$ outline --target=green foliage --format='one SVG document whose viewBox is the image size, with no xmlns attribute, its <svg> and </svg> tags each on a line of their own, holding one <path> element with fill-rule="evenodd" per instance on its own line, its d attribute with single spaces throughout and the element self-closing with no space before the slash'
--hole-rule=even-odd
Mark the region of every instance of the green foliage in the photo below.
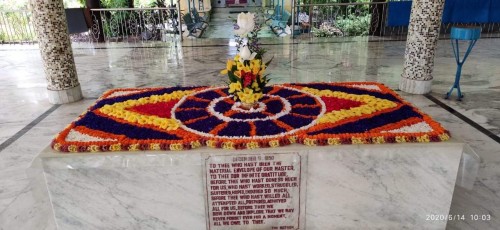
<svg viewBox="0 0 500 230">
<path fill-rule="evenodd" d="M 82 8 L 86 6 L 86 1 L 84 0 L 63 0 L 64 6 L 66 8 Z"/>
<path fill-rule="evenodd" d="M 6 42 L 7 38 L 6 34 L 4 32 L 0 31 L 0 43 Z"/>
<path fill-rule="evenodd" d="M 101 0 L 101 5 L 105 8 L 124 8 L 128 7 L 128 0 Z"/>
<path fill-rule="evenodd" d="M 315 36 L 320 37 L 349 36 L 365 36 L 369 34 L 371 19 L 370 5 L 366 4 L 359 5 L 324 6 L 316 6 L 313 11 L 308 11 L 314 13 L 319 20 L 318 23 L 317 28 L 311 28 Z M 370 0 L 309 0 L 314 4 L 343 3 L 361 3 L 370 2 Z M 309 1 L 305 2 L 309 4 Z"/>
<path fill-rule="evenodd" d="M 326 37 L 349 36 L 364 36 L 368 35 L 369 31 L 371 17 L 370 15 L 360 16 L 353 15 L 349 15 L 345 18 L 337 19 L 334 26 L 328 23 L 325 23 L 318 28 L 312 28 L 312 33 L 317 37 Z"/>
<path fill-rule="evenodd" d="M 122 24 L 128 20 L 131 16 L 131 14 L 135 14 L 134 12 L 126 11 L 112 11 L 105 14 L 104 14 L 106 22 L 104 23 L 103 24 L 103 31 L 105 35 L 105 36 L 114 37 L 118 37 L 123 35 L 126 31 L 123 30 L 129 29 L 122 25 Z"/>
<path fill-rule="evenodd" d="M 368 35 L 370 25 L 371 15 L 357 16 L 352 14 L 347 16 L 347 18 L 344 18 L 336 21 L 337 26 L 343 31 L 345 37 L 346 36 L 364 36 Z"/>
<path fill-rule="evenodd" d="M 324 14 L 329 14 L 327 13 L 335 12 L 341 15 L 357 14 L 358 15 L 365 15 L 369 13 L 369 5 L 367 4 L 362 4 L 364 5 L 360 5 L 338 6 L 320 6 L 320 12 Z M 372 1 L 370 0 L 301 0 L 304 2 L 302 3 L 311 4 L 319 4 L 340 3 L 364 3 Z"/>
<path fill-rule="evenodd" d="M 229 70 L 228 75 L 230 82 L 235 82 L 239 81 L 239 78 L 234 74 L 235 73 L 233 72 L 237 70 L 234 70 L 236 67 L 234 67 L 232 71 L 230 71 Z"/>
<path fill-rule="evenodd" d="M 116 37 L 121 36 L 124 32 L 122 26 L 119 25 L 126 21 L 129 16 L 130 12 L 126 11 L 112 11 L 102 14 L 105 18 L 106 23 L 103 24 L 103 31 L 106 36 L 112 37 Z M 101 4 L 103 8 L 128 8 L 129 0 L 101 0 Z"/>
<path fill-rule="evenodd" d="M 150 7 L 167 7 L 165 1 L 166 0 L 155 0 L 157 1 L 153 1 L 149 3 Z"/>
<path fill-rule="evenodd" d="M 31 41 L 35 40 L 35 35 L 33 30 L 32 32 L 32 26 L 29 25 L 30 19 L 30 13 L 20 12 L 4 12 L 0 17 L 3 18 L 2 24 L 0 28 L 0 41 L 7 42 L 22 42 Z"/>
<path fill-rule="evenodd" d="M 28 4 L 29 0 L 0 0 L 0 10 L 14 10 L 27 9 Z"/>
<path fill-rule="evenodd" d="M 340 37 L 344 35 L 342 31 L 338 28 L 329 24 L 324 24 L 319 27 L 321 28 L 312 28 L 312 33 L 317 37 Z"/>
<path fill-rule="evenodd" d="M 145 7 L 164 7 L 162 6 L 161 6 L 161 2 L 166 2 L 163 0 L 134 0 L 134 7 L 138 8 Z M 174 1 L 175 3 L 178 1 Z M 159 3 L 160 5 L 157 4 Z"/>
</svg>

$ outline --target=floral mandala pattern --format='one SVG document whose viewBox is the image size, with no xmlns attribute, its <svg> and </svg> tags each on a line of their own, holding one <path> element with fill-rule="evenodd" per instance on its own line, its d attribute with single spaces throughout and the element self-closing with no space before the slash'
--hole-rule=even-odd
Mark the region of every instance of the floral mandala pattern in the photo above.
<svg viewBox="0 0 500 230">
<path fill-rule="evenodd" d="M 280 86 L 274 86 L 265 88 L 266 95 L 262 98 L 258 108 L 249 111 L 241 109 L 228 93 L 226 89 L 207 89 L 184 98 L 173 108 L 172 114 L 174 118 L 181 122 L 181 128 L 205 137 L 222 138 L 255 139 L 255 137 L 264 138 L 276 138 L 283 135 L 291 134 L 310 127 L 315 124 L 317 119 L 325 113 L 325 106 L 321 99 L 314 95 L 291 88 Z"/>
<path fill-rule="evenodd" d="M 381 84 L 368 82 L 348 82 L 346 83 L 320 83 L 276 85 L 265 88 L 258 106 L 250 110 L 241 109 L 239 102 L 235 102 L 227 88 L 185 87 L 130 89 L 115 89 L 107 92 L 91 107 L 57 136 L 51 144 L 54 149 L 63 152 L 133 151 L 138 150 L 177 150 L 190 149 L 204 146 L 229 149 L 249 149 L 263 147 L 275 147 L 298 143 L 312 146 L 321 145 L 398 143 L 411 142 L 435 142 L 449 140 L 449 133 L 427 115 L 403 100 L 394 92 Z"/>
</svg>

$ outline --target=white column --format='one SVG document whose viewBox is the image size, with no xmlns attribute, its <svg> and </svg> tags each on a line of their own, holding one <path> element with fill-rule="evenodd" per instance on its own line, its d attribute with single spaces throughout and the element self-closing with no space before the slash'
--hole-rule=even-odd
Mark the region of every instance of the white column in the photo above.
<svg viewBox="0 0 500 230">
<path fill-rule="evenodd" d="M 55 104 L 60 104 L 73 102 L 82 99 L 82 93 L 78 79 L 72 51 L 71 44 L 68 33 L 67 26 L 66 17 L 62 0 L 31 0 L 32 19 L 34 23 L 44 67 L 47 83 L 48 94 L 49 102 Z"/>
<path fill-rule="evenodd" d="M 404 68 L 399 85 L 399 89 L 405 92 L 416 94 L 424 94 L 430 92 L 433 77 L 434 59 L 440 28 L 444 4 L 445 0 L 413 0 L 411 11 L 410 23 L 408 29 L 407 42 L 406 46 Z"/>
</svg>

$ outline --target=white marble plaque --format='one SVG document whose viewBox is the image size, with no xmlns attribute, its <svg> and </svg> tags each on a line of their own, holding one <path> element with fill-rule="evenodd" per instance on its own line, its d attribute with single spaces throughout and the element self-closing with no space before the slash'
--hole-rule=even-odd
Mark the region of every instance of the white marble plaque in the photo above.
<svg viewBox="0 0 500 230">
<path fill-rule="evenodd" d="M 207 225 L 209 230 L 244 229 L 299 229 L 299 223 L 301 212 L 300 203 L 301 191 L 301 156 L 296 152 L 291 153 L 257 154 L 209 155 L 205 158 L 205 185 L 207 197 Z"/>
</svg>

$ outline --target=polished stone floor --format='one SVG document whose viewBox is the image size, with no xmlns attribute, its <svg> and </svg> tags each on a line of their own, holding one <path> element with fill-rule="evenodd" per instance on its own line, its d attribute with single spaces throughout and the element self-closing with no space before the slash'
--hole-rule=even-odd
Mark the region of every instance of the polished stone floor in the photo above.
<svg viewBox="0 0 500 230">
<path fill-rule="evenodd" d="M 93 45 L 84 43 L 73 45 L 77 69 L 85 100 L 67 105 L 53 106 L 47 102 L 46 87 L 39 51 L 35 45 L 0 45 L 0 229 L 54 229 L 49 204 L 42 198 L 30 179 L 30 166 L 35 156 L 50 143 L 55 134 L 66 126 L 106 90 L 111 88 L 186 85 L 222 85 L 225 78 L 219 75 L 219 70 L 225 66 L 225 61 L 237 52 L 229 39 L 198 39 L 175 43 L 130 43 Z M 435 64 L 435 72 L 432 96 L 448 107 L 448 111 L 425 96 L 401 94 L 408 100 L 432 116 L 450 130 L 454 137 L 467 143 L 481 158 L 479 174 L 472 190 L 456 187 L 450 213 L 465 215 L 465 220 L 448 221 L 448 229 L 497 229 L 500 224 L 500 144 L 498 140 L 500 133 L 500 39 L 484 39 L 479 41 L 464 66 L 462 74 L 462 90 L 466 94 L 462 102 L 441 99 L 453 83 L 456 67 L 449 41 L 439 41 Z M 263 40 L 268 51 L 266 57 L 275 59 L 269 68 L 273 83 L 293 82 L 338 81 L 377 81 L 396 89 L 402 69 L 405 41 L 386 41 L 364 38 L 342 38 L 331 40 L 315 39 L 299 40 L 283 39 Z M 480 215 L 491 214 L 491 221 L 472 220 L 469 215 Z M 468 119 L 484 128 L 484 133 L 463 120 Z M 423 216 L 433 213 L 422 213 Z"/>
<path fill-rule="evenodd" d="M 238 16 L 238 12 L 256 12 L 255 7 L 239 7 L 234 8 L 214 8 L 210 18 L 209 26 L 204 33 L 202 37 L 205 38 L 225 38 L 229 39 L 233 37 L 235 33 L 231 30 L 226 29 L 228 28 L 232 28 L 234 24 L 234 20 L 236 20 Z M 266 37 L 279 37 L 275 34 L 274 34 L 268 26 L 264 26 L 259 33 L 259 37 L 265 38 Z M 267 11 L 263 11 L 262 13 L 267 13 Z M 270 10 L 269 13 L 273 13 Z"/>
</svg>

